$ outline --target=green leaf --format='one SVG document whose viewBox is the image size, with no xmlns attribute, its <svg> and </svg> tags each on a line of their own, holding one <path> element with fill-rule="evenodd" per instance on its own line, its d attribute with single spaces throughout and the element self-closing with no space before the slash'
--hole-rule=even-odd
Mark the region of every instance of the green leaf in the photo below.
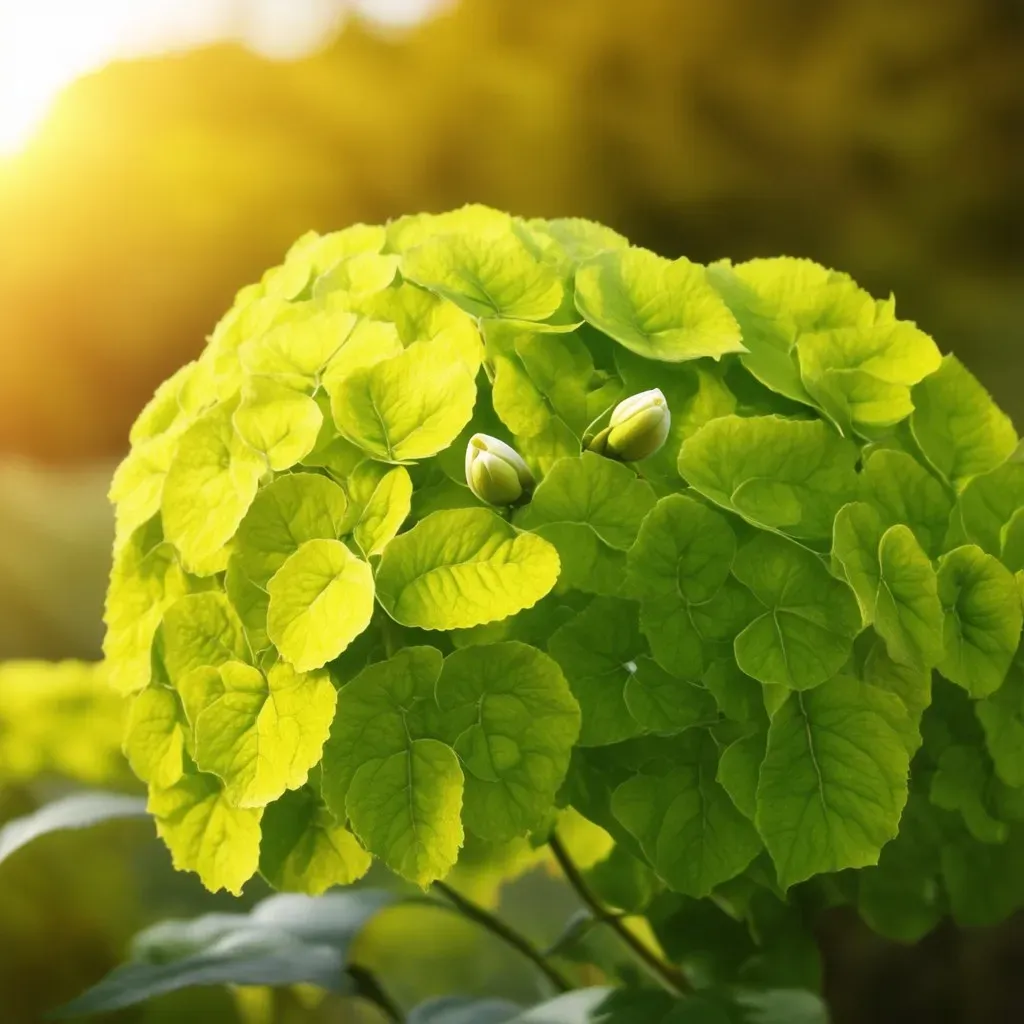
<svg viewBox="0 0 1024 1024">
<path fill-rule="evenodd" d="M 306 395 L 268 378 L 254 378 L 247 386 L 241 403 L 235 411 L 233 418 L 234 428 L 243 441 L 264 457 L 270 469 L 278 472 L 287 470 L 307 456 L 314 447 L 324 419 L 317 403 Z"/>
<path fill-rule="evenodd" d="M 391 462 L 404 462 L 428 457 L 449 446 L 471 419 L 477 390 L 455 344 L 448 338 L 440 337 L 430 341 L 417 342 L 399 354 L 354 371 L 336 382 L 328 381 L 333 418 L 341 434 L 376 458 Z"/>
<path fill-rule="evenodd" d="M 541 537 L 519 531 L 490 510 L 479 508 L 436 511 L 393 540 L 385 549 L 376 575 L 377 597 L 390 616 L 403 625 L 432 629 L 465 628 L 507 617 L 533 605 L 553 588 L 559 573 L 559 557 L 554 547 Z"/>
<path fill-rule="evenodd" d="M 281 566 L 266 586 L 269 596 L 267 632 L 281 654 L 301 673 L 318 668 L 337 657 L 368 626 L 373 612 L 374 584 L 372 572 L 368 564 L 353 554 L 340 540 L 317 539 L 304 542 Z"/>
<path fill-rule="evenodd" d="M 354 773 L 346 805 L 352 827 L 363 843 L 400 876 L 425 888 L 433 881 L 447 874 L 456 861 L 463 834 L 459 817 L 462 803 L 463 775 L 456 753 L 446 744 L 429 738 L 413 740 L 405 751 L 365 763 Z"/>
<path fill-rule="evenodd" d="M 161 630 L 163 638 L 163 662 L 171 682 L 175 684 L 189 672 L 201 666 L 216 666 L 229 661 L 248 661 L 249 652 L 241 623 L 223 593 L 210 591 L 185 596 L 173 604 L 165 613 Z"/>
<path fill-rule="evenodd" d="M 159 686 L 149 686 L 132 700 L 125 729 L 124 752 L 134 773 L 141 779 L 159 788 L 165 788 L 177 782 L 184 773 L 186 742 L 188 727 L 178 695 L 171 689 Z"/>
<path fill-rule="evenodd" d="M 931 669 L 920 669 L 897 663 L 890 656 L 883 641 L 875 640 L 862 666 L 864 683 L 875 686 L 895 695 L 901 700 L 913 722 L 920 723 L 922 714 L 931 702 Z"/>
<path fill-rule="evenodd" d="M 719 885 L 742 872 L 761 849 L 761 843 L 751 823 L 739 813 L 726 792 L 716 780 L 717 758 L 714 743 L 705 733 L 678 747 L 672 764 L 641 772 L 618 787 L 612 797 L 612 812 L 638 840 L 655 870 L 673 890 L 696 897 L 705 897 Z"/>
<path fill-rule="evenodd" d="M 764 609 L 736 638 L 734 646 L 737 663 L 743 672 L 767 684 L 775 684 L 804 691 L 825 682 L 841 669 L 851 652 L 853 639 L 861 630 L 861 618 L 856 599 L 847 585 L 831 576 L 816 555 L 774 534 L 760 534 L 738 551 L 733 568 L 736 578 L 751 590 Z"/>
<path fill-rule="evenodd" d="M 323 758 L 323 797 L 338 821 L 346 817 L 362 844 L 401 876 L 422 886 L 445 875 L 454 864 L 464 837 L 460 818 L 464 779 L 457 755 L 449 746 L 425 734 L 425 718 L 436 705 L 433 694 L 444 662 L 439 651 L 429 647 L 408 647 L 383 662 L 367 667 L 339 691 L 337 711 Z"/>
<path fill-rule="evenodd" d="M 1003 921 L 1024 905 L 1024 877 L 1019 869 L 1024 855 L 1024 830 L 1019 825 L 1010 829 L 1007 842 L 1000 844 L 978 843 L 965 832 L 962 837 L 946 837 L 940 848 L 943 882 L 949 897 L 950 909 L 955 922 L 965 927 L 990 927 Z"/>
<path fill-rule="evenodd" d="M 556 269 L 533 256 L 521 240 L 510 232 L 497 235 L 476 234 L 446 235 L 430 238 L 404 254 L 401 269 L 404 278 L 447 298 L 471 315 L 479 317 L 542 321 L 554 314 L 563 301 L 563 284 Z"/>
<path fill-rule="evenodd" d="M 220 551 L 232 538 L 256 494 L 259 480 L 265 468 L 264 460 L 238 437 L 232 425 L 233 406 L 229 404 L 216 407 L 197 421 L 182 435 L 163 486 L 161 505 L 163 528 L 167 540 L 177 548 L 186 567 L 198 571 L 202 564 Z"/>
<path fill-rule="evenodd" d="M 713 660 L 703 674 L 702 682 L 713 695 L 723 715 L 734 722 L 744 723 L 758 721 L 764 717 L 765 705 L 762 685 L 742 672 L 736 662 L 731 649 L 727 655 Z"/>
<path fill-rule="evenodd" d="M 1018 511 L 1024 504 L 1024 461 L 1019 461 L 1019 450 L 1007 461 L 989 472 L 972 478 L 963 489 L 958 500 L 957 507 L 967 540 L 977 544 L 988 553 L 998 557 L 1002 555 L 1009 528 Z"/>
<path fill-rule="evenodd" d="M 830 327 L 819 331 L 803 333 L 798 340 L 798 360 L 803 381 L 808 391 L 835 422 L 847 429 L 851 427 L 871 430 L 891 426 L 906 418 L 913 410 L 909 388 L 940 368 L 941 356 L 933 340 L 910 322 L 896 320 L 885 311 L 876 311 L 873 321 L 866 315 L 857 326 Z"/>
<path fill-rule="evenodd" d="M 691 486 L 717 504 L 738 514 L 755 525 L 782 532 L 803 540 L 822 540 L 830 537 L 836 511 L 856 495 L 857 480 L 854 468 L 859 454 L 855 445 L 840 437 L 826 422 L 815 420 L 791 420 L 776 416 L 741 417 L 731 415 L 713 419 L 682 444 L 678 470 Z"/>
<path fill-rule="evenodd" d="M 931 779 L 929 798 L 934 805 L 946 811 L 959 812 L 970 834 L 977 840 L 984 843 L 1004 843 L 1008 837 L 1008 826 L 994 817 L 986 805 L 991 782 L 991 766 L 987 764 L 981 752 L 969 746 L 955 744 L 945 748 L 938 760 L 937 768 Z"/>
<path fill-rule="evenodd" d="M 275 889 L 318 896 L 335 885 L 348 885 L 362 878 L 370 868 L 371 858 L 348 829 L 337 822 L 320 800 L 308 787 L 286 793 L 266 809 L 262 823 L 263 831 L 260 858 L 260 873 Z"/>
<path fill-rule="evenodd" d="M 589 592 L 610 595 L 620 591 L 626 563 L 626 553 L 635 539 L 644 517 L 657 500 L 650 485 L 639 479 L 629 467 L 590 452 L 584 452 L 580 457 L 559 460 L 537 487 L 531 502 L 517 519 L 517 524 L 544 537 L 557 549 L 562 568 L 561 583 Z"/>
<path fill-rule="evenodd" d="M 941 368 L 916 386 L 913 391 L 914 412 L 911 423 L 914 438 L 931 465 L 950 483 L 959 489 L 972 477 L 992 470 L 1010 456 L 1017 444 L 1017 436 L 1011 421 L 995 404 L 982 386 L 955 356 L 947 355 L 943 360 Z"/>
<path fill-rule="evenodd" d="M 648 641 L 655 660 L 669 673 L 685 678 L 698 678 L 703 670 L 702 637 L 695 615 L 695 606 L 714 617 L 718 607 L 715 602 L 729 576 L 736 550 L 735 534 L 723 516 L 685 495 L 675 494 L 661 499 L 644 519 L 634 544 L 628 553 L 626 583 L 627 593 L 641 601 L 640 626 Z"/>
<path fill-rule="evenodd" d="M 833 554 L 840 562 L 860 604 L 865 621 L 871 623 L 886 642 L 889 655 L 898 664 L 922 670 L 934 667 L 942 658 L 944 612 L 938 596 L 936 574 L 927 555 L 921 548 L 909 526 L 893 525 L 882 533 L 881 520 L 871 505 L 857 502 L 843 507 L 836 518 Z"/>
<path fill-rule="evenodd" d="M 708 267 L 708 277 L 739 322 L 746 351 L 741 358 L 744 367 L 766 387 L 787 398 L 810 405 L 816 404 L 805 388 L 797 358 L 798 345 L 804 335 L 873 322 L 876 315 L 876 304 L 849 276 L 826 268 L 810 260 L 782 257 L 751 260 L 734 266 L 725 260 Z"/>
<path fill-rule="evenodd" d="M 837 514 L 833 528 L 832 564 L 834 573 L 848 582 L 858 600 L 864 624 L 874 623 L 878 593 L 881 585 L 881 570 L 879 562 L 879 547 L 883 530 L 881 518 L 873 507 L 863 502 L 853 502 L 842 507 Z"/>
<path fill-rule="evenodd" d="M 83 829 L 114 820 L 141 818 L 147 817 L 145 800 L 137 797 L 105 792 L 84 792 L 73 794 L 54 801 L 25 816 L 8 821 L 0 829 L 0 864 L 15 852 L 38 838 L 58 831 Z"/>
<path fill-rule="evenodd" d="M 608 393 L 606 388 L 593 389 L 595 370 L 591 354 L 583 342 L 577 335 L 540 333 L 507 322 L 493 321 L 484 324 L 488 363 L 493 373 L 492 399 L 495 413 L 518 439 L 537 436 L 550 427 L 553 420 L 558 420 L 577 437 L 581 437 L 585 428 L 600 410 L 593 408 L 595 401 L 610 405 L 619 392 Z"/>
<path fill-rule="evenodd" d="M 238 352 L 243 369 L 253 377 L 264 377 L 300 392 L 312 393 L 318 387 L 329 364 L 350 341 L 359 321 L 353 313 L 333 306 L 325 307 L 318 303 L 297 303 L 286 305 L 275 315 L 270 329 L 243 343 Z"/>
<path fill-rule="evenodd" d="M 167 473 L 177 447 L 181 430 L 176 429 L 150 439 L 135 443 L 129 453 L 116 468 L 112 478 L 108 496 L 115 507 L 115 554 L 128 537 L 160 512 L 162 495 Z"/>
<path fill-rule="evenodd" d="M 329 478 L 315 473 L 295 473 L 281 476 L 260 490 L 240 526 L 235 540 L 233 557 L 242 573 L 256 586 L 265 589 L 269 580 L 305 541 L 317 539 L 337 539 L 346 530 L 348 504 L 344 491 Z"/>
<path fill-rule="evenodd" d="M 708 724 L 717 718 L 717 706 L 714 698 L 701 684 L 672 676 L 651 658 L 643 656 L 636 659 L 636 670 L 628 677 L 624 691 L 624 699 L 630 715 L 645 731 L 662 734 L 678 733 L 695 726 Z"/>
<path fill-rule="evenodd" d="M 1024 672 L 1018 664 L 1014 662 L 1003 685 L 993 694 L 975 705 L 976 714 L 984 730 L 987 749 L 993 760 L 996 773 L 1003 782 L 1014 788 L 1024 788 Z"/>
<path fill-rule="evenodd" d="M 554 633 L 548 643 L 548 650 L 559 664 L 581 709 L 582 724 L 579 742 L 581 746 L 604 746 L 640 734 L 641 726 L 630 715 L 625 699 L 625 687 L 637 667 L 636 659 L 645 648 L 639 629 L 636 604 L 612 597 L 597 597 L 581 612 Z"/>
<path fill-rule="evenodd" d="M 312 294 L 315 299 L 332 296 L 340 292 L 350 299 L 357 299 L 376 294 L 390 286 L 394 280 L 399 266 L 399 257 L 371 252 L 362 252 L 343 258 L 314 281 Z"/>
<path fill-rule="evenodd" d="M 274 664 L 265 675 L 251 666 L 230 661 L 218 667 L 200 667 L 179 680 L 178 687 L 194 733 L 194 758 L 200 770 L 217 775 L 224 783 L 224 799 L 234 807 L 262 807 L 281 796 L 288 789 L 296 789 L 305 783 L 309 770 L 319 761 L 334 713 L 337 694 L 326 672 L 298 673 L 284 661 Z"/>
<path fill-rule="evenodd" d="M 728 353 L 745 351 L 735 319 L 707 281 L 704 268 L 684 258 L 670 261 L 642 248 L 632 247 L 602 252 L 582 264 L 576 272 L 576 306 L 587 321 L 629 349 L 646 358 L 677 362 L 709 356 L 717 359 Z"/>
<path fill-rule="evenodd" d="M 209 773 L 183 776 L 174 786 L 164 789 L 150 788 L 148 810 L 155 818 L 157 831 L 170 850 L 175 870 L 197 872 L 205 887 L 213 891 L 224 889 L 238 896 L 244 884 L 258 868 L 262 808 L 234 808 L 225 800 L 221 782 Z"/>
<path fill-rule="evenodd" d="M 580 732 L 580 711 L 557 663 L 538 649 L 513 641 L 464 648 L 448 655 L 436 687 L 436 699 L 441 711 L 441 737 L 454 748 L 466 773 L 463 817 L 467 828 L 483 839 L 500 842 L 522 835 L 540 826 L 549 812 L 566 773 L 571 750 Z"/>
<path fill-rule="evenodd" d="M 1006 676 L 1019 643 L 1022 624 L 1022 613 L 1020 593 L 1013 575 L 995 558 L 973 545 L 965 545 L 952 550 L 940 560 L 938 572 L 938 593 L 945 611 L 944 656 L 937 666 L 943 676 L 965 689 L 974 699 L 987 697 L 998 690 Z"/>
<path fill-rule="evenodd" d="M 761 767 L 757 796 L 756 825 L 777 868 L 779 882 L 785 889 L 814 875 L 875 864 L 882 846 L 896 835 L 907 792 L 909 757 L 902 737 L 907 713 L 895 697 L 841 675 L 808 692 L 793 692 L 771 720 L 765 759 Z"/>
<path fill-rule="evenodd" d="M 241 620 L 247 641 L 254 655 L 258 656 L 270 649 L 272 645 L 266 631 L 267 614 L 269 599 L 266 590 L 253 583 L 240 568 L 237 552 L 230 557 L 224 580 L 225 591 L 235 611 Z"/>
<path fill-rule="evenodd" d="M 857 908 L 864 921 L 877 933 L 899 942 L 916 943 L 934 929 L 946 913 L 945 897 L 938 879 L 942 834 L 935 820 L 935 812 L 919 795 L 911 794 L 901 820 L 899 835 L 882 849 L 877 866 L 865 868 L 858 872 Z"/>
<path fill-rule="evenodd" d="M 1012 572 L 1017 573 L 1024 569 L 1024 508 L 1017 508 L 1001 531 L 1001 537 L 1002 541 L 999 556 L 1004 565 Z"/>
<path fill-rule="evenodd" d="M 648 864 L 634 856 L 621 845 L 615 843 L 604 858 L 584 872 L 585 881 L 602 902 L 619 909 L 634 912 L 641 912 L 649 905 L 656 892 L 662 887 Z M 586 917 L 587 922 L 592 923 L 592 919 Z"/>
<path fill-rule="evenodd" d="M 103 648 L 111 684 L 123 694 L 143 689 L 151 678 L 151 652 L 155 635 L 167 608 L 191 589 L 189 579 L 180 566 L 172 546 L 163 542 L 157 519 L 133 532 L 128 542 L 115 553 L 106 600 L 104 619 L 106 626 Z"/>
<path fill-rule="evenodd" d="M 530 229 L 542 231 L 561 245 L 570 259 L 577 262 L 606 249 L 626 248 L 630 244 L 624 236 L 605 226 L 587 219 L 570 217 L 547 220 L 535 219 L 527 222 Z"/>
<path fill-rule="evenodd" d="M 716 779 L 728 794 L 739 811 L 750 821 L 755 821 L 760 768 L 765 758 L 767 735 L 763 726 L 735 740 L 720 753 Z"/>
<path fill-rule="evenodd" d="M 417 341 L 430 340 L 440 337 L 447 337 L 460 352 L 471 375 L 475 376 L 483 356 L 483 348 L 480 333 L 473 319 L 451 302 L 413 285 L 404 282 L 369 296 L 352 301 L 355 309 L 373 319 L 393 324 L 402 343 L 407 346 Z"/>
<path fill-rule="evenodd" d="M 860 499 L 869 504 L 878 512 L 885 527 L 901 523 L 910 527 L 924 551 L 933 557 L 941 553 L 953 503 L 952 499 L 942 485 L 910 455 L 899 451 L 883 449 L 874 452 L 867 458 L 860 476 Z"/>
<path fill-rule="evenodd" d="M 407 470 L 403 467 L 396 467 L 383 475 L 363 505 L 360 517 L 353 529 L 353 538 L 366 558 L 381 554 L 384 548 L 394 537 L 410 513 L 413 485 Z"/>
</svg>

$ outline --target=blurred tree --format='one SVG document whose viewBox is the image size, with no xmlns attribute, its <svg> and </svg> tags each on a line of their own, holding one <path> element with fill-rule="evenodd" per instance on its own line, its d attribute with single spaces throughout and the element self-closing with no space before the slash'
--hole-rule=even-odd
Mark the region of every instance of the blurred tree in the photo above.
<svg viewBox="0 0 1024 1024">
<path fill-rule="evenodd" d="M 0 378 L 0 449 L 56 459 L 120 452 L 128 423 L 156 383 L 195 352 L 236 289 L 274 261 L 299 232 L 477 200 L 525 213 L 593 216 L 664 252 L 700 258 L 795 252 L 844 268 L 878 292 L 896 291 L 902 310 L 967 358 L 1008 409 L 1024 411 L 1005 361 L 1016 358 L 1024 310 L 1019 278 L 1024 262 L 1024 89 L 1024 8 L 1015 0 L 762 0 L 466 0 L 405 37 L 384 39 L 353 22 L 332 46 L 308 60 L 274 64 L 230 47 L 111 67 L 69 89 L 33 146 L 0 173 L 0 304 L 4 310 L 4 363 Z"/>
</svg>

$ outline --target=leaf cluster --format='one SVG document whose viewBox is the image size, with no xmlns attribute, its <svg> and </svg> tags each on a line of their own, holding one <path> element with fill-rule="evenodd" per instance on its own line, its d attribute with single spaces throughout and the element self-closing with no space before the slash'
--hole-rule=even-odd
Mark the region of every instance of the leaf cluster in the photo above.
<svg viewBox="0 0 1024 1024">
<path fill-rule="evenodd" d="M 661 257 L 590 221 L 525 220 L 473 206 L 299 239 L 282 262 L 240 293 L 200 357 L 163 384 L 132 428 L 132 449 L 111 485 L 118 527 L 106 615 L 108 674 L 131 701 L 125 748 L 177 867 L 198 872 L 207 887 L 237 892 L 257 871 L 277 889 L 314 893 L 361 878 L 374 858 L 419 887 L 447 877 L 467 843 L 545 842 L 558 809 L 570 807 L 611 834 L 620 861 L 603 872 L 613 906 L 713 896 L 746 929 L 797 885 L 814 906 L 847 899 L 880 931 L 912 939 L 950 910 L 964 921 L 997 920 L 1024 902 L 1018 852 L 1024 839 L 1024 677 L 1018 654 L 1024 545 L 1024 478 L 1014 426 L 961 363 L 846 275 L 791 257 L 704 265 Z M 623 398 L 657 387 L 673 418 L 665 445 L 632 465 L 585 450 L 594 427 Z M 487 507 L 465 486 L 463 451 L 480 431 L 512 445 L 539 483 L 515 512 Z"/>
</svg>

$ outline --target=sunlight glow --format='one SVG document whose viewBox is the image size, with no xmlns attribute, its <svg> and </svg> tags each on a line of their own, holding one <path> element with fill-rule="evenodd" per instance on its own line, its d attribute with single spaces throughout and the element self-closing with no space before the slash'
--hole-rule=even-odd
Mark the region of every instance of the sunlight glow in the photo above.
<svg viewBox="0 0 1024 1024">
<path fill-rule="evenodd" d="M 297 57 L 315 48 L 336 29 L 349 9 L 388 25 L 411 25 L 438 4 L 436 0 L 0 0 L 0 157 L 18 152 L 34 133 L 61 89 L 76 78 L 99 68 L 112 59 L 164 53 L 227 39 L 237 40 L 272 58 Z"/>
</svg>

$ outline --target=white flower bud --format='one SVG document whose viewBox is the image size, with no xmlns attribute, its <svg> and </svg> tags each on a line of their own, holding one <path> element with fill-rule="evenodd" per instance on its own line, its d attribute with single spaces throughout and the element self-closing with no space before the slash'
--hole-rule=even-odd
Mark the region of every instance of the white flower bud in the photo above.
<svg viewBox="0 0 1024 1024">
<path fill-rule="evenodd" d="M 467 483 L 473 493 L 483 501 L 496 506 L 509 506 L 528 499 L 534 488 L 535 480 L 529 468 L 518 452 L 504 442 L 488 435 L 477 433 L 471 438 L 467 446 L 465 467 Z"/>
<path fill-rule="evenodd" d="M 628 397 L 618 404 L 612 413 L 609 426 L 596 437 L 591 447 L 610 457 L 632 462 L 644 459 L 654 454 L 664 445 L 669 433 L 671 422 L 670 412 L 664 394 L 656 388 Z"/>
</svg>

